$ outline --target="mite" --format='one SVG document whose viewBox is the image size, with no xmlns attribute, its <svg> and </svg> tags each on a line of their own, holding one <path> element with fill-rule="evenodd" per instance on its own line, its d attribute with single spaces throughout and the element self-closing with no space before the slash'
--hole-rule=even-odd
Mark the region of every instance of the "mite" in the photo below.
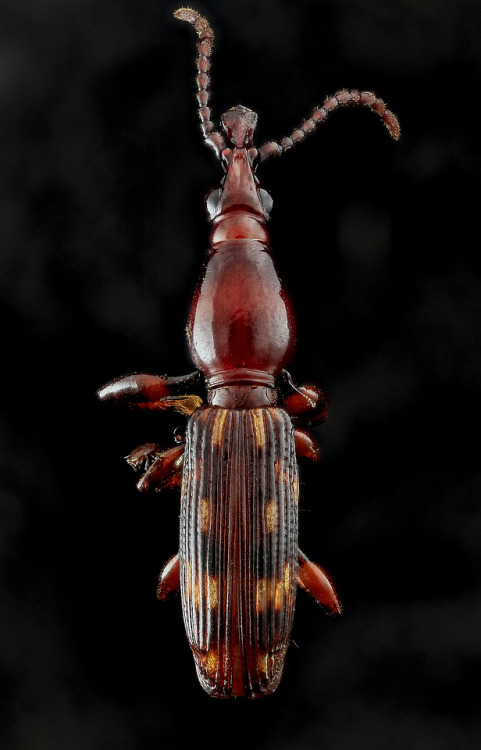
<svg viewBox="0 0 481 750">
<path fill-rule="evenodd" d="M 253 142 L 258 114 L 238 104 L 223 114 L 219 130 L 211 120 L 209 68 L 214 36 L 208 22 L 194 10 L 181 7 L 174 16 L 191 24 L 198 34 L 196 85 L 203 138 L 222 164 L 224 175 L 220 185 L 207 195 L 206 207 L 211 227 L 209 255 L 192 301 L 187 328 L 188 350 L 197 370 L 180 378 L 136 373 L 112 381 L 99 390 L 99 398 L 155 411 L 174 410 L 187 418 L 185 433 L 176 430 L 173 447 L 165 449 L 156 444 L 141 445 L 127 457 L 128 464 L 142 472 L 137 487 L 144 491 L 176 487 L 181 489 L 180 550 L 162 567 L 157 594 L 161 600 L 180 588 L 185 628 L 201 686 L 211 697 L 260 697 L 271 694 L 279 684 L 291 633 L 297 586 L 309 592 L 330 614 L 342 611 L 335 591 L 325 572 L 298 549 L 298 455 L 317 461 L 320 453 L 308 426 L 326 419 L 326 400 L 320 387 L 295 384 L 285 368 L 291 357 L 296 336 L 294 314 L 270 254 L 267 223 L 272 206 L 270 195 L 260 187 L 256 174 L 258 164 L 291 148 L 341 107 L 363 104 L 378 114 L 395 140 L 400 134 L 398 120 L 373 93 L 345 89 L 326 99 L 290 136 L 256 147 Z"/>
</svg>

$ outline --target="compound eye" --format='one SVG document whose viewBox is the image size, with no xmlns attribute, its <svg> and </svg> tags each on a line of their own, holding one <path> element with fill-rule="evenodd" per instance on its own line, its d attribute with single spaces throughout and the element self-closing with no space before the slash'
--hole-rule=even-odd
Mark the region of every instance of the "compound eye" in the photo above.
<svg viewBox="0 0 481 750">
<path fill-rule="evenodd" d="M 217 215 L 219 203 L 222 195 L 222 188 L 217 188 L 210 191 L 206 198 L 205 204 L 207 212 L 211 220 Z"/>
<path fill-rule="evenodd" d="M 262 205 L 267 216 L 271 213 L 273 205 L 273 200 L 269 193 L 265 189 L 259 188 L 259 194 Z"/>
</svg>

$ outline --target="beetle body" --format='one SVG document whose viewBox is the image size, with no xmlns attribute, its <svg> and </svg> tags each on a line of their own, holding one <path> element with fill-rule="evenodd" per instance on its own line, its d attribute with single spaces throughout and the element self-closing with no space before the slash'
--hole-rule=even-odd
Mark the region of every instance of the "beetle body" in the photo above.
<svg viewBox="0 0 481 750">
<path fill-rule="evenodd" d="M 126 460 L 135 468 L 143 470 L 138 489 L 158 491 L 167 487 L 181 487 L 180 549 L 161 570 L 158 593 L 161 600 L 180 587 L 185 628 L 201 685 L 209 695 L 221 698 L 243 696 L 255 698 L 270 694 L 279 683 L 290 638 L 297 586 L 307 590 L 329 613 L 341 612 L 336 593 L 322 569 L 307 559 L 298 549 L 298 455 L 318 461 L 320 451 L 306 426 L 326 418 L 325 396 L 317 386 L 295 386 L 285 368 L 294 352 L 295 324 L 291 303 L 278 276 L 269 249 L 267 222 L 273 200 L 259 185 L 255 170 L 259 161 L 284 152 L 311 131 L 334 109 L 345 104 L 364 104 L 381 116 L 394 138 L 400 134 L 396 118 L 377 97 L 367 92 L 343 91 L 325 101 L 290 137 L 257 148 L 252 144 L 258 115 L 240 104 L 222 115 L 223 133 L 216 131 L 210 118 L 208 73 L 213 36 L 208 22 L 191 9 L 180 9 L 175 16 L 192 24 L 198 33 L 197 79 L 199 111 L 204 138 L 224 165 L 222 184 L 208 195 L 206 205 L 211 225 L 209 256 L 193 299 L 187 326 L 188 347 L 197 372 L 177 378 L 141 374 L 131 375 L 110 382 L 99 391 L 100 398 L 154 410 L 172 409 L 188 417 L 185 436 L 176 435 L 178 446 L 165 450 L 152 443 L 135 449 Z"/>
</svg>

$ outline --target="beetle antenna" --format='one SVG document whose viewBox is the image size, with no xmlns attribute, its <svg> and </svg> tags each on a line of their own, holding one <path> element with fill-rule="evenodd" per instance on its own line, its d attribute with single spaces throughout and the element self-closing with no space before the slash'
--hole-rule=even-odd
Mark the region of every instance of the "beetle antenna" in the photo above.
<svg viewBox="0 0 481 750">
<path fill-rule="evenodd" d="M 211 118 L 211 111 L 208 105 L 210 94 L 210 78 L 209 73 L 211 56 L 213 47 L 214 33 L 207 20 L 196 11 L 190 8 L 179 8 L 174 13 L 175 18 L 186 21 L 193 25 L 199 37 L 196 63 L 198 72 L 196 77 L 197 89 L 197 98 L 202 131 L 205 141 L 215 152 L 220 159 L 220 153 L 226 144 L 222 135 L 219 131 L 214 130 L 214 124 Z"/>
<path fill-rule="evenodd" d="M 321 107 L 316 107 L 309 118 L 305 121 L 287 137 L 278 142 L 274 141 L 265 142 L 259 149 L 259 155 L 261 161 L 273 156 L 279 155 L 304 139 L 306 135 L 314 132 L 318 125 L 326 120 L 331 112 L 342 106 L 366 106 L 380 116 L 393 139 L 398 140 L 400 136 L 400 126 L 396 115 L 386 107 L 384 101 L 371 92 L 354 90 L 348 90 L 342 89 L 332 96 L 326 98 Z"/>
</svg>

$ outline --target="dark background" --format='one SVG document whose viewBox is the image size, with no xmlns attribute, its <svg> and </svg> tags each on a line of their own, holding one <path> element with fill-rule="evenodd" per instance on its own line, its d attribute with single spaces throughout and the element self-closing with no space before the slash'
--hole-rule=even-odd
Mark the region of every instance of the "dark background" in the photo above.
<svg viewBox="0 0 481 750">
<path fill-rule="evenodd" d="M 174 492 L 142 497 L 121 457 L 141 442 L 158 441 L 169 447 L 177 418 L 112 409 L 95 401 L 95 390 L 110 378 L 133 371 L 179 374 L 191 371 L 183 336 L 189 301 L 208 241 L 202 196 L 221 179 L 220 168 L 201 141 L 194 101 L 194 31 L 171 17 L 179 2 L 156 0 L 3 0 L 0 19 L 0 177 L 3 386 L 1 438 L 2 480 L 0 539 L 2 598 L 0 625 L 0 739 L 7 750 L 149 750 L 200 745 L 335 750 L 475 749 L 481 745 L 479 686 L 481 655 L 481 520 L 479 455 L 481 290 L 479 266 L 481 4 L 475 0 L 253 0 L 194 2 L 216 30 L 212 102 L 216 115 L 239 102 L 259 112 L 259 142 L 287 134 L 328 95 L 343 87 L 375 90 L 400 117 L 404 137 L 395 145 L 375 115 L 364 109 L 339 111 L 306 142 L 258 169 L 262 184 L 273 194 L 272 245 L 279 271 L 297 305 L 300 332 L 297 355 L 290 368 L 295 380 L 322 383 L 331 398 L 330 419 L 318 432 L 326 456 L 322 466 L 302 469 L 301 547 L 333 574 L 346 610 L 340 619 L 329 618 L 301 592 L 284 679 L 276 694 L 262 702 L 215 702 L 200 691 L 184 634 L 179 599 L 163 605 L 154 599 L 158 569 L 177 548 L 178 498 Z"/>
</svg>

